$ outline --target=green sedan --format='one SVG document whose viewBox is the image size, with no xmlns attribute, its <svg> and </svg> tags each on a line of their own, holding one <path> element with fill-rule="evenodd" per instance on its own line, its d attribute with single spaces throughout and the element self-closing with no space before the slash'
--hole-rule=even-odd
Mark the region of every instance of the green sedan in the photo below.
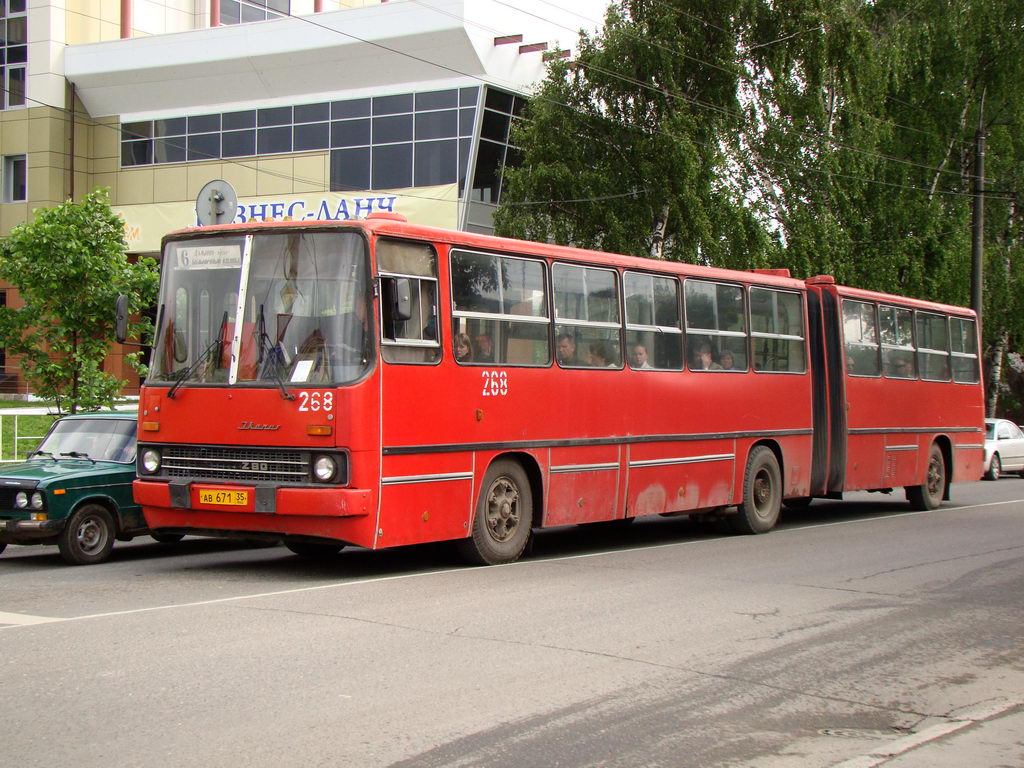
<svg viewBox="0 0 1024 768">
<path fill-rule="evenodd" d="M 9 544 L 56 544 L 64 560 L 72 564 L 93 564 L 102 562 L 109 557 L 115 539 L 126 541 L 149 532 L 140 508 L 132 499 L 132 482 L 135 477 L 136 437 L 137 418 L 134 413 L 105 412 L 67 416 L 55 421 L 44 439 L 24 463 L 0 467 L 0 553 Z M 160 535 L 153 538 L 167 542 L 180 540 L 178 535 Z"/>
</svg>

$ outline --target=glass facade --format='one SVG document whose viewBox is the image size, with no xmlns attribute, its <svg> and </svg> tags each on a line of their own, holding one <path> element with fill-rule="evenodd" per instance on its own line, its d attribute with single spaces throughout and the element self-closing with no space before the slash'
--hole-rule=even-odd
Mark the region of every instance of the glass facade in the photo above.
<svg viewBox="0 0 1024 768">
<path fill-rule="evenodd" d="M 486 94 L 481 122 L 480 137 L 472 182 L 468 197 L 466 230 L 487 233 L 493 233 L 493 213 L 499 203 L 502 185 L 502 169 L 507 165 L 515 165 L 518 161 L 517 149 L 508 142 L 513 123 L 520 118 L 526 103 L 526 98 L 488 87 Z"/>
<path fill-rule="evenodd" d="M 127 123 L 121 125 L 121 162 L 122 168 L 321 151 L 330 152 L 329 187 L 330 192 L 386 190 L 458 184 L 459 197 L 469 201 L 467 230 L 492 232 L 492 213 L 500 200 L 503 166 L 517 162 L 517 149 L 509 143 L 510 132 L 527 101 L 518 95 L 488 87 L 467 87 L 186 116 Z"/>
<path fill-rule="evenodd" d="M 329 150 L 331 154 L 330 187 L 331 191 L 390 189 L 460 183 L 460 191 L 467 179 L 471 141 L 476 120 L 479 87 L 465 88 L 306 104 L 128 123 L 122 124 L 121 163 L 124 167 Z"/>
</svg>

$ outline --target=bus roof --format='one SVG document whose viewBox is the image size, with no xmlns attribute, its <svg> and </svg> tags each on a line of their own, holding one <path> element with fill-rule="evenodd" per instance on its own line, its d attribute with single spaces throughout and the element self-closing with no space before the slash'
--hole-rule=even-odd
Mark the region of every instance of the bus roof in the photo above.
<svg viewBox="0 0 1024 768">
<path fill-rule="evenodd" d="M 833 284 L 840 295 L 852 298 L 898 304 L 915 308 L 971 316 L 973 311 L 966 308 L 839 285 L 829 276 L 814 276 L 804 280 L 783 274 L 787 270 L 739 270 L 603 252 L 586 249 L 495 236 L 410 223 L 400 214 L 375 213 L 366 218 L 332 221 L 260 221 L 185 228 L 168 233 L 163 240 L 200 237 L 223 232 L 245 233 L 258 231 L 331 230 L 356 229 L 378 236 L 401 236 L 466 247 L 521 255 L 561 259 L 595 265 L 647 271 L 655 271 L 715 280 L 751 283 L 800 290 L 809 285 Z"/>
</svg>

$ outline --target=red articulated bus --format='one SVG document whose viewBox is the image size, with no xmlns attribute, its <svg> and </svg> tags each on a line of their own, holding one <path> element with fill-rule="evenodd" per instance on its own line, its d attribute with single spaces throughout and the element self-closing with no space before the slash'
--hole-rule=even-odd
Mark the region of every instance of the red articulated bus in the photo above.
<svg viewBox="0 0 1024 768">
<path fill-rule="evenodd" d="M 950 481 L 979 479 L 983 455 L 983 407 L 976 318 L 966 309 L 843 287 L 826 275 L 798 281 L 783 271 L 736 271 L 637 258 L 412 225 L 392 213 L 355 221 L 258 223 L 186 229 L 165 237 L 161 294 L 150 374 L 141 392 L 137 500 L 154 532 L 275 539 L 302 555 L 335 553 L 347 543 L 373 549 L 454 539 L 473 563 L 503 563 L 520 558 L 534 528 L 672 514 L 722 515 L 738 533 L 763 533 L 775 526 L 782 506 L 803 506 L 815 497 L 840 498 L 845 491 L 904 489 L 913 508 L 932 509 L 948 496 Z"/>
</svg>

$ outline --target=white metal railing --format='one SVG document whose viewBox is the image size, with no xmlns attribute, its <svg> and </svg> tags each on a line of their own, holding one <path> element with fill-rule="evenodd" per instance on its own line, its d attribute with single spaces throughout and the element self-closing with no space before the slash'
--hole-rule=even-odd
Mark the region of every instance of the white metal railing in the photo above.
<svg viewBox="0 0 1024 768">
<path fill-rule="evenodd" d="M 37 445 L 46 434 L 21 434 L 22 423 L 20 419 L 25 416 L 49 415 L 48 409 L 12 409 L 12 413 L 0 410 L 0 464 L 8 464 L 24 461 L 24 453 L 21 448 L 31 441 L 31 448 L 25 448 L 26 452 Z M 13 420 L 13 427 L 8 437 L 8 426 Z M 23 413 L 27 410 L 31 410 L 34 413 Z"/>
</svg>

